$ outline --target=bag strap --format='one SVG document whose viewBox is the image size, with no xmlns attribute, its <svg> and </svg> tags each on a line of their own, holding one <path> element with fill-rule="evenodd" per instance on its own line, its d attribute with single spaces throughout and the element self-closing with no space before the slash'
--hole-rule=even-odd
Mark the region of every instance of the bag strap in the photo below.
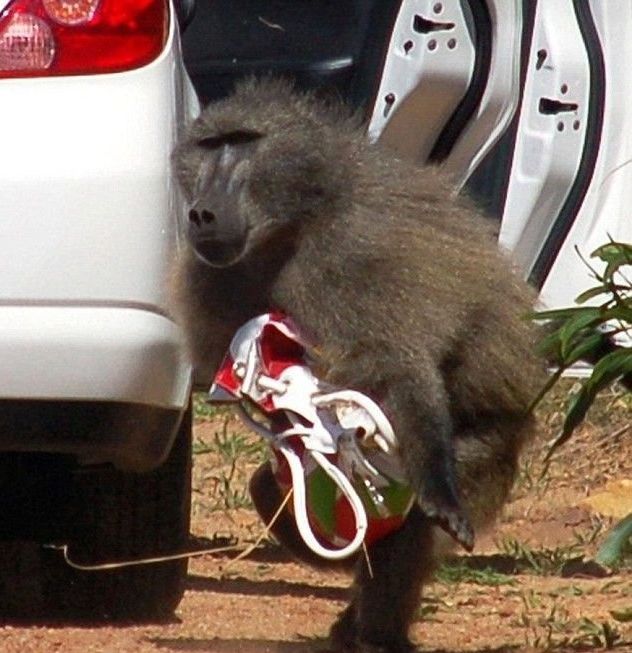
<svg viewBox="0 0 632 653">
<path fill-rule="evenodd" d="M 353 486 L 345 474 L 328 459 L 326 455 L 316 450 L 305 450 L 335 484 L 350 504 L 354 516 L 355 526 L 355 536 L 346 546 L 336 549 L 323 546 L 313 532 L 308 515 L 304 465 L 300 455 L 290 445 L 287 438 L 294 435 L 306 435 L 309 429 L 296 421 L 292 427 L 281 433 L 274 433 L 251 417 L 241 404 L 237 404 L 237 410 L 244 423 L 261 436 L 286 459 L 290 471 L 293 493 L 294 517 L 300 534 L 306 545 L 316 554 L 329 560 L 338 560 L 348 557 L 357 551 L 362 544 L 368 527 L 368 521 L 363 503 Z"/>
</svg>

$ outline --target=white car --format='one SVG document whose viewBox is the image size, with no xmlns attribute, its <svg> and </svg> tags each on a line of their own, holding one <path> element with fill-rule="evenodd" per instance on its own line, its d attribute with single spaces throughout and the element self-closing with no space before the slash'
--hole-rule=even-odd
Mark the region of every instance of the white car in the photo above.
<svg viewBox="0 0 632 653">
<path fill-rule="evenodd" d="M 187 562 L 175 561 L 98 573 L 73 571 L 48 544 L 68 544 L 70 556 L 81 563 L 98 563 L 171 553 L 184 547 L 189 533 L 190 479 L 191 369 L 181 350 L 180 333 L 168 313 L 165 292 L 170 257 L 175 249 L 183 201 L 170 176 L 170 155 L 180 129 L 198 110 L 198 101 L 181 62 L 178 24 L 173 6 L 165 0 L 0 0 L 0 113 L 2 128 L 0 166 L 0 509 L 0 588 L 4 588 L 1 604 L 20 612 L 35 607 L 77 607 L 94 616 L 157 616 L 170 613 L 181 598 Z"/>
</svg>

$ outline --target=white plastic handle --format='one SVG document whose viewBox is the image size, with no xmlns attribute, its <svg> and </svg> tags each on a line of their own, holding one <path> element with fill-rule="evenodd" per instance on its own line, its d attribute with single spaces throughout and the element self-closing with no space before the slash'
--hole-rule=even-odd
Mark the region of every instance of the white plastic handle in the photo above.
<svg viewBox="0 0 632 653">
<path fill-rule="evenodd" d="M 315 553 L 324 558 L 332 560 L 338 560 L 348 557 L 357 551 L 361 546 L 367 531 L 368 524 L 365 510 L 360 498 L 347 477 L 321 453 L 317 451 L 309 451 L 310 455 L 341 490 L 351 505 L 355 520 L 356 533 L 352 541 L 340 549 L 327 548 L 320 543 L 312 531 L 307 512 L 306 494 L 303 464 L 299 456 L 290 445 L 282 441 L 275 445 L 287 460 L 292 478 L 294 515 L 299 531 L 306 545 Z"/>
<path fill-rule="evenodd" d="M 333 404 L 340 402 L 354 404 L 354 403 L 364 409 L 370 416 L 377 428 L 376 442 L 385 453 L 391 453 L 398 449 L 398 443 L 391 425 L 381 409 L 372 399 L 362 393 L 352 390 L 342 390 L 313 396 L 312 401 L 314 405 L 319 406 Z"/>
<path fill-rule="evenodd" d="M 280 438 L 250 416 L 241 404 L 237 404 L 237 410 L 244 423 L 264 438 L 286 458 L 289 467 L 292 481 L 294 516 L 300 534 L 305 543 L 315 554 L 330 560 L 339 560 L 350 556 L 360 548 L 365 537 L 368 526 L 368 522 L 364 506 L 354 487 L 342 471 L 329 461 L 325 455 L 315 450 L 306 450 L 342 492 L 349 502 L 354 515 L 356 532 L 352 541 L 340 549 L 327 548 L 320 543 L 312 531 L 307 512 L 307 503 L 303 463 L 300 457 L 285 439 Z M 292 420 L 292 415 L 288 414 L 295 425 L 283 433 L 284 438 L 291 435 L 309 435 L 310 429 L 302 426 L 298 421 Z"/>
</svg>

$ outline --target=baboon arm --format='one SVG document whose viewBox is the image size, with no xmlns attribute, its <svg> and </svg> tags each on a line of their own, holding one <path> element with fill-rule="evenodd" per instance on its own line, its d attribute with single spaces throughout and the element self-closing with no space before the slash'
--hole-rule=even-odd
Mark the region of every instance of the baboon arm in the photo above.
<svg viewBox="0 0 632 653">
<path fill-rule="evenodd" d="M 361 350 L 347 355 L 334 355 L 343 348 L 323 349 L 321 359 L 326 373 L 323 379 L 339 387 L 346 387 L 364 392 L 378 402 L 391 422 L 400 446 L 400 453 L 405 472 L 417 496 L 419 506 L 427 517 L 433 519 L 469 551 L 473 545 L 473 531 L 460 499 L 457 480 L 453 434 L 448 397 L 443 380 L 430 354 L 418 351 L 406 361 L 401 361 L 401 354 L 379 345 L 370 345 L 364 342 Z"/>
<path fill-rule="evenodd" d="M 470 551 L 473 547 L 474 535 L 470 522 L 460 498 L 457 480 L 453 435 L 447 397 L 441 378 L 430 369 L 425 370 L 423 379 L 412 376 L 408 379 L 398 379 L 385 384 L 387 391 L 383 401 L 383 407 L 391 419 L 397 437 L 399 441 L 402 460 L 409 479 L 416 493 L 418 505 L 426 516 L 433 519 L 465 548 Z"/>
</svg>

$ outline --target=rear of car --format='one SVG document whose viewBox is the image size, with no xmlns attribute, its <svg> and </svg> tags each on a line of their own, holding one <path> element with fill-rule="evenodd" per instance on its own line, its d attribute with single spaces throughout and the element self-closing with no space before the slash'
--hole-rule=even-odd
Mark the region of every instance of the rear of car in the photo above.
<svg viewBox="0 0 632 653">
<path fill-rule="evenodd" d="M 3 128 L 0 168 L 0 501 L 3 507 L 0 547 L 20 554 L 33 582 L 12 581 L 14 563 L 0 564 L 0 587 L 28 586 L 29 597 L 14 593 L 14 606 L 74 604 L 95 615 L 123 616 L 167 614 L 181 597 L 186 564 L 173 562 L 98 574 L 74 572 L 42 545 L 53 542 L 69 544 L 71 555 L 86 563 L 174 552 L 187 540 L 190 493 L 190 366 L 181 353 L 180 333 L 168 313 L 165 298 L 169 261 L 178 240 L 177 222 L 184 205 L 171 180 L 169 158 L 180 128 L 197 110 L 197 100 L 181 64 L 178 28 L 173 7 L 163 0 L 0 0 L 0 118 Z"/>
</svg>

